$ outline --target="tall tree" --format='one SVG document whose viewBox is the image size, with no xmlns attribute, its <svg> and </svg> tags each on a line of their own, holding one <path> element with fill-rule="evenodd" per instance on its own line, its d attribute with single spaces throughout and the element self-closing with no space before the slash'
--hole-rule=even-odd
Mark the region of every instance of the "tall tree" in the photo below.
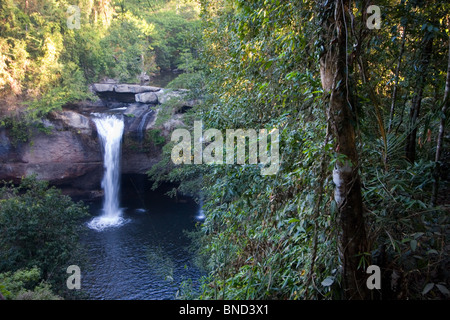
<svg viewBox="0 0 450 320">
<path fill-rule="evenodd" d="M 431 34 L 427 32 L 424 37 L 420 61 L 419 64 L 419 74 L 415 91 L 414 95 L 412 99 L 409 118 L 409 125 L 407 138 L 406 142 L 405 153 L 406 159 L 410 161 L 410 162 L 414 162 L 416 157 L 416 147 L 417 125 L 419 118 L 420 111 L 424 90 L 427 83 L 426 80 L 431 57 L 432 53 L 433 45 L 433 38 Z"/>
<path fill-rule="evenodd" d="M 445 125 L 446 115 L 448 108 L 450 97 L 449 98 L 450 92 L 450 36 L 449 39 L 449 55 L 446 81 L 443 101 L 440 119 L 439 131 L 438 136 L 436 149 L 435 160 L 435 168 L 433 173 L 434 179 L 432 194 L 432 198 L 431 202 L 434 207 L 437 202 L 437 198 L 439 186 L 440 174 L 440 169 L 441 165 L 440 163 L 443 146 L 444 139 Z M 450 18 L 447 18 L 447 25 L 450 30 Z"/>
<path fill-rule="evenodd" d="M 399 82 L 399 76 L 401 63 L 403 55 L 405 50 L 406 36 L 407 33 L 406 26 L 402 26 L 403 28 L 401 43 L 401 47 L 397 62 L 397 63 L 394 80 L 395 81 L 392 96 L 389 119 L 388 132 L 391 132 L 393 123 L 393 119 L 395 112 L 395 108 L 398 90 Z"/>
<path fill-rule="evenodd" d="M 333 172 L 333 180 L 335 184 L 335 200 L 338 206 L 338 223 L 340 232 L 338 241 L 343 275 L 344 296 L 348 299 L 365 299 L 367 295 L 365 286 L 366 276 L 364 271 L 359 268 L 361 256 L 368 251 L 368 247 L 363 212 L 360 177 L 358 171 L 358 155 L 356 147 L 354 106 L 351 102 L 349 90 L 349 62 L 347 52 L 349 35 L 347 25 L 350 20 L 348 14 L 352 7 L 353 1 L 348 2 L 336 1 L 323 1 L 320 8 L 322 15 L 323 41 L 325 48 L 320 60 L 320 69 L 322 84 L 325 93 L 329 93 L 329 101 L 327 115 L 330 127 L 336 141 L 336 151 L 339 159 L 336 163 Z"/>
</svg>

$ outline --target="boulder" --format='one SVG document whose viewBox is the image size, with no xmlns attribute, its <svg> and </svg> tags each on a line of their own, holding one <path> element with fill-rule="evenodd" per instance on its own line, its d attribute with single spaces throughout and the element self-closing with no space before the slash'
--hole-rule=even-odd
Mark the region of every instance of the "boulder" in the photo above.
<svg viewBox="0 0 450 320">
<path fill-rule="evenodd" d="M 131 103 L 135 102 L 149 104 L 163 104 L 174 98 L 180 106 L 192 107 L 198 101 L 191 100 L 187 100 L 186 96 L 189 90 L 183 89 L 172 90 L 163 88 L 145 85 L 129 84 L 98 83 L 92 85 L 92 91 L 98 94 L 98 95 L 109 108 L 109 104 L 118 102 L 127 103 Z"/>
<path fill-rule="evenodd" d="M 133 134 L 137 134 L 139 130 L 140 131 L 144 130 L 143 125 L 144 127 L 146 121 L 145 121 L 148 117 L 147 113 L 149 113 L 150 109 L 148 104 L 134 103 L 129 106 L 123 114 L 125 115 L 124 119 L 125 123 L 125 132 L 133 132 Z M 142 121 L 144 124 L 141 125 Z"/>
<path fill-rule="evenodd" d="M 153 86 L 133 84 L 128 84 L 106 83 L 94 83 L 91 87 L 93 92 L 102 93 L 108 92 L 125 93 L 129 93 L 134 94 L 148 92 L 156 92 L 161 90 L 161 88 Z"/>
<path fill-rule="evenodd" d="M 59 111 L 61 112 L 56 112 L 52 114 L 54 120 L 58 120 L 62 122 L 64 128 L 71 128 L 77 131 L 77 132 L 89 135 L 92 133 L 92 126 L 91 122 L 89 118 L 79 113 L 72 111 Z"/>
<path fill-rule="evenodd" d="M 157 104 L 158 102 L 158 97 L 156 93 L 152 92 L 143 92 L 145 93 L 140 93 L 135 95 L 135 98 L 136 102 L 144 103 L 149 104 Z"/>
<path fill-rule="evenodd" d="M 92 87 L 93 91 L 98 92 L 113 92 L 114 90 L 115 84 L 110 83 L 106 83 L 100 84 L 101 83 L 96 83 L 92 85 Z"/>
</svg>

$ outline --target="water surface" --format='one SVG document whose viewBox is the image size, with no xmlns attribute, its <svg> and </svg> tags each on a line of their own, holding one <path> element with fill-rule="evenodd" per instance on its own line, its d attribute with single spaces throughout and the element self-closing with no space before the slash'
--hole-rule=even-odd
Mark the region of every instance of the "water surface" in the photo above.
<svg viewBox="0 0 450 320">
<path fill-rule="evenodd" d="M 82 271 L 82 288 L 92 299 L 125 300 L 141 300 L 174 299 L 183 280 L 192 279 L 195 285 L 201 274 L 192 261 L 192 255 L 188 248 L 190 240 L 183 231 L 193 230 L 198 221 L 199 207 L 194 201 L 178 202 L 166 196 L 161 192 L 151 192 L 140 179 L 124 178 L 121 196 L 121 204 L 125 221 L 123 225 L 100 231 L 89 229 L 81 241 L 87 245 L 91 269 Z M 89 204 L 93 214 L 100 214 L 102 206 L 102 201 Z"/>
</svg>

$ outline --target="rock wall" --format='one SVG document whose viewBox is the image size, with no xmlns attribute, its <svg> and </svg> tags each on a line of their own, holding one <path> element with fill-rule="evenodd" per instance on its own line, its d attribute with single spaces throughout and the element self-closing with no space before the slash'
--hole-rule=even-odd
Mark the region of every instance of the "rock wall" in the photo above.
<svg viewBox="0 0 450 320">
<path fill-rule="evenodd" d="M 13 146 L 7 132 L 3 129 L 0 135 L 0 144 L 5 152 L 0 152 L 0 180 L 19 182 L 22 177 L 34 174 L 40 179 L 47 180 L 52 184 L 62 188 L 73 194 L 83 193 L 88 197 L 92 197 L 96 192 L 90 196 L 91 191 L 100 189 L 99 182 L 103 174 L 102 154 L 98 143 L 94 136 L 72 130 L 58 130 L 53 128 L 51 134 L 35 132 L 29 142 Z"/>
</svg>

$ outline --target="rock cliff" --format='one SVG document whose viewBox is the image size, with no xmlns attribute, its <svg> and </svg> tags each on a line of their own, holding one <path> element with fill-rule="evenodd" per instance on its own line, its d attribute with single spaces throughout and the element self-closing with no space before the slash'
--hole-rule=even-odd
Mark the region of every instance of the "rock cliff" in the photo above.
<svg viewBox="0 0 450 320">
<path fill-rule="evenodd" d="M 143 174 L 159 161 L 161 154 L 161 146 L 146 140 L 146 134 L 148 130 L 155 129 L 154 125 L 161 104 L 174 97 L 180 98 L 184 95 L 184 91 L 170 91 L 155 87 L 124 84 L 94 84 L 90 88 L 100 97 L 99 101 L 93 102 L 85 101 L 65 106 L 64 110 L 50 114 L 43 122 L 49 134 L 35 130 L 30 140 L 25 143 L 13 144 L 8 131 L 4 128 L 0 129 L 0 180 L 12 180 L 17 182 L 24 176 L 36 174 L 39 179 L 47 180 L 52 184 L 61 188 L 71 195 L 79 195 L 84 198 L 95 197 L 101 195 L 100 186 L 103 170 L 101 148 L 97 135 L 96 127 L 90 116 L 94 112 L 118 112 L 124 115 L 125 131 L 122 151 L 122 173 L 135 174 Z M 194 102 L 188 101 L 181 103 L 187 107 L 191 107 Z"/>
</svg>

